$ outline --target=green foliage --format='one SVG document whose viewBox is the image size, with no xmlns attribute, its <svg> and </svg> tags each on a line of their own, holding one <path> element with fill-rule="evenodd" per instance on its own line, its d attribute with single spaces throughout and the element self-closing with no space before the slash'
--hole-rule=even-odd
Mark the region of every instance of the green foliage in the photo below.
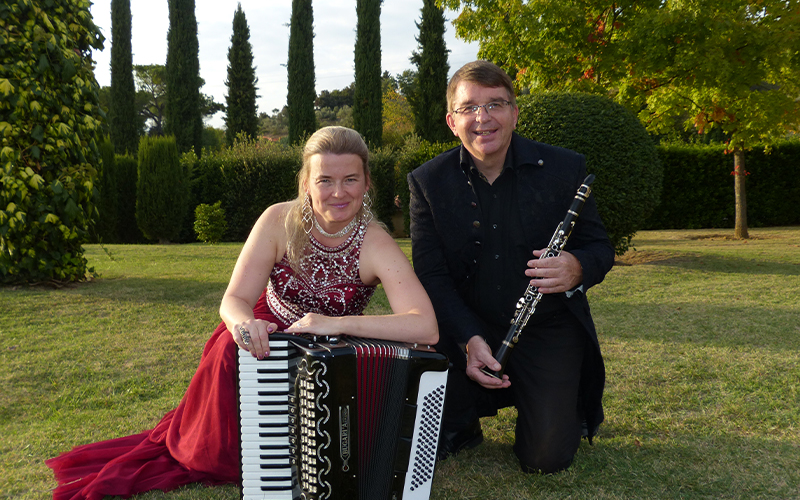
<svg viewBox="0 0 800 500">
<path fill-rule="evenodd" d="M 664 170 L 664 183 L 659 205 L 646 222 L 646 229 L 676 229 L 729 228 L 734 226 L 734 193 L 731 187 L 734 182 L 731 170 L 730 155 L 725 155 L 725 145 L 689 145 L 674 144 L 657 147 Z M 800 179 L 797 175 L 797 166 L 800 162 L 800 141 L 784 141 L 776 144 L 766 152 L 762 146 L 745 153 L 747 169 L 748 191 L 748 217 L 752 226 L 780 226 L 800 224 L 800 213 L 795 206 L 800 196 Z"/>
<path fill-rule="evenodd" d="M 258 80 L 253 63 L 253 53 L 250 41 L 250 33 L 245 14 L 239 4 L 234 15 L 231 43 L 228 53 L 228 70 L 226 84 L 228 88 L 228 93 L 226 97 L 227 110 L 226 121 L 226 141 L 229 146 L 233 144 L 238 134 L 243 133 L 254 139 L 257 135 L 258 129 L 258 122 L 256 100 L 256 84 Z"/>
<path fill-rule="evenodd" d="M 220 201 L 228 220 L 228 229 L 225 240 L 244 241 L 258 218 L 268 206 L 295 198 L 297 194 L 297 183 L 296 178 L 301 162 L 301 152 L 299 147 L 289 147 L 265 141 L 243 141 L 219 152 L 206 154 L 198 160 L 192 182 L 192 191 L 195 202 L 210 204 Z"/>
<path fill-rule="evenodd" d="M 168 32 L 168 44 L 165 79 L 166 87 L 166 102 L 164 110 L 165 122 L 165 133 L 174 136 L 179 153 L 193 150 L 197 156 L 201 155 L 202 134 L 203 126 L 201 109 L 203 104 L 200 92 L 202 84 L 199 71 L 199 44 L 197 34 L 197 24 L 195 12 L 195 0 L 168 0 L 170 26 Z"/>
<path fill-rule="evenodd" d="M 204 204 L 198 205 L 195 209 L 195 216 L 194 229 L 199 240 L 208 243 L 219 243 L 226 231 L 227 227 L 224 210 L 221 206 L 221 200 L 212 205 Z"/>
<path fill-rule="evenodd" d="M 383 136 L 382 138 L 384 147 L 388 147 L 397 148 L 402 147 L 405 141 L 414 131 L 414 116 L 408 100 L 395 89 L 388 88 L 383 92 Z"/>
<path fill-rule="evenodd" d="M 117 187 L 117 226 L 116 231 L 120 243 L 142 243 L 145 239 L 138 227 L 136 219 L 136 200 L 138 173 L 138 167 L 137 160 L 129 155 L 116 155 L 115 160 Z"/>
<path fill-rule="evenodd" d="M 592 187 L 599 211 L 618 256 L 629 248 L 631 239 L 636 231 L 643 228 L 644 222 L 658 203 L 662 185 L 662 169 L 656 149 L 645 129 L 634 115 L 623 107 L 604 97 L 588 94 L 560 93 L 522 95 L 518 100 L 520 113 L 517 131 L 523 136 L 545 143 L 573 150 L 586 155 L 587 171 L 596 175 L 597 179 Z"/>
<path fill-rule="evenodd" d="M 100 242 L 107 243 L 117 243 L 118 213 L 117 201 L 118 197 L 118 187 L 117 170 L 115 161 L 114 145 L 110 140 L 106 139 L 100 143 L 100 151 L 102 163 L 98 173 L 97 185 L 99 193 L 99 199 L 96 203 L 98 212 L 98 217 L 96 225 L 96 233 Z"/>
<path fill-rule="evenodd" d="M 190 172 L 185 172 L 180 161 L 175 137 L 170 136 L 165 137 L 142 137 L 138 150 L 138 172 L 136 206 L 136 218 L 138 226 L 146 238 L 165 243 L 177 240 L 180 234 L 181 226 L 186 212 L 190 185 L 189 180 Z"/>
<path fill-rule="evenodd" d="M 354 100 L 354 83 L 351 83 L 350 85 L 342 89 L 335 89 L 332 91 L 322 90 L 315 100 L 314 104 L 316 108 L 340 108 L 344 106 L 352 107 Z"/>
<path fill-rule="evenodd" d="M 316 96 L 313 51 L 313 12 L 311 0 L 292 0 L 292 9 L 287 67 L 288 87 L 287 99 L 288 115 L 288 136 L 290 144 L 297 144 L 313 133 L 316 129 L 316 120 L 314 112 L 314 103 Z"/>
<path fill-rule="evenodd" d="M 759 144 L 772 144 L 800 124 L 800 83 L 796 77 L 800 69 L 800 18 L 797 14 L 797 3 L 783 0 L 727 0 L 699 0 L 692 2 L 645 2 L 630 0 L 610 4 L 604 0 L 565 0 L 557 3 L 547 0 L 445 0 L 441 3 L 452 9 L 465 8 L 455 22 L 458 35 L 470 41 L 480 41 L 479 57 L 495 61 L 516 78 L 518 89 L 584 91 L 613 96 L 615 100 L 636 111 L 649 131 L 662 134 L 671 130 L 678 119 L 685 128 L 703 132 L 718 129 L 729 138 L 729 151 L 740 152 Z M 747 237 L 747 220 L 744 182 L 736 182 L 736 237 Z"/>
<path fill-rule="evenodd" d="M 98 148 L 99 134 L 104 114 L 99 106 L 98 87 L 93 72 L 92 49 L 102 50 L 104 39 L 92 21 L 89 0 L 50 0 L 44 3 L 28 0 L 6 0 L 0 6 L 0 123 L 1 150 L 0 157 L 0 283 L 84 280 L 88 271 L 81 244 L 87 241 L 94 216 L 95 183 L 100 157 Z"/>
<path fill-rule="evenodd" d="M 383 122 L 382 115 L 381 60 L 380 14 L 381 8 L 381 0 L 357 0 L 356 5 L 357 18 L 355 52 L 355 82 L 353 112 L 354 128 L 361 133 L 367 143 L 371 147 L 380 147 L 382 143 Z"/>
<path fill-rule="evenodd" d="M 136 104 L 140 119 L 140 123 L 144 126 L 150 121 L 148 135 L 164 135 L 164 115 L 166 103 L 166 69 L 164 65 L 134 65 L 134 71 L 136 84 L 138 88 L 136 95 Z"/>
<path fill-rule="evenodd" d="M 112 37 L 111 58 L 111 78 L 109 112 L 109 120 L 111 140 L 118 154 L 130 153 L 135 155 L 140 133 L 140 121 L 137 116 L 136 101 L 136 93 L 133 74 L 131 38 L 132 34 L 130 0 L 111 0 Z"/>
<path fill-rule="evenodd" d="M 371 182 L 373 190 L 372 206 L 372 210 L 376 218 L 386 225 L 390 233 L 394 230 L 394 226 L 392 217 L 396 211 L 395 198 L 396 182 L 395 169 L 396 157 L 393 150 L 388 147 L 371 150 L 369 162 Z"/>
<path fill-rule="evenodd" d="M 415 133 L 424 139 L 431 142 L 448 141 L 452 139 L 452 133 L 446 123 L 447 105 L 446 95 L 449 69 L 448 54 L 444 38 L 445 28 L 444 10 L 436 5 L 436 0 L 424 0 L 422 11 L 421 22 L 416 23 L 420 33 L 416 39 L 419 44 L 419 52 L 412 52 L 411 62 L 417 67 L 415 87 L 416 92 L 408 97 L 415 117 Z"/>
<path fill-rule="evenodd" d="M 410 234 L 410 217 L 409 213 L 410 193 L 407 181 L 407 175 L 416 168 L 440 154 L 455 147 L 459 147 L 461 143 L 457 141 L 446 143 L 432 143 L 422 139 L 417 136 L 411 136 L 400 150 L 398 156 L 395 173 L 396 177 L 396 194 L 400 202 L 404 217 L 404 234 Z"/>
</svg>

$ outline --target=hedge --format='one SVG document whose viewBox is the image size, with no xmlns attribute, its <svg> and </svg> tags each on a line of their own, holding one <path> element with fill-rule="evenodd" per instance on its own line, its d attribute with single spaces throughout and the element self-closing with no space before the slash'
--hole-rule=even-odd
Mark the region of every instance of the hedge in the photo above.
<svg viewBox="0 0 800 500">
<path fill-rule="evenodd" d="M 735 221 L 733 155 L 726 155 L 724 145 L 665 145 L 657 147 L 664 169 L 664 186 L 659 205 L 644 225 L 644 229 L 733 228 Z M 800 211 L 796 206 L 796 200 L 800 199 L 800 178 L 797 174 L 800 163 L 800 141 L 781 141 L 765 152 L 764 146 L 757 147 L 745 153 L 746 189 L 749 226 L 756 227 L 800 224 Z"/>
</svg>

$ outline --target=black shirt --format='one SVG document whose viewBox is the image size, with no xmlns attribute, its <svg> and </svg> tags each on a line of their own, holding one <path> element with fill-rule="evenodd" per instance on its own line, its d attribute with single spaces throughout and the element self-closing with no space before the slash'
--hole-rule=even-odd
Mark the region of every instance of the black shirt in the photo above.
<svg viewBox="0 0 800 500">
<path fill-rule="evenodd" d="M 533 250 L 526 241 L 526 232 L 521 222 L 516 184 L 516 171 L 521 165 L 514 165 L 512 150 L 509 146 L 501 174 L 491 183 L 478 171 L 471 156 L 462 145 L 461 156 L 461 165 L 467 174 L 478 201 L 481 216 L 475 223 L 480 224 L 484 230 L 472 292 L 469 304 L 484 321 L 499 326 L 508 326 L 513 318 L 517 301 L 524 293 L 531 279 L 524 274 L 529 260 L 534 259 Z M 563 301 L 555 295 L 545 295 L 538 305 L 530 324 L 536 323 L 537 319 L 545 314 L 565 308 Z"/>
</svg>

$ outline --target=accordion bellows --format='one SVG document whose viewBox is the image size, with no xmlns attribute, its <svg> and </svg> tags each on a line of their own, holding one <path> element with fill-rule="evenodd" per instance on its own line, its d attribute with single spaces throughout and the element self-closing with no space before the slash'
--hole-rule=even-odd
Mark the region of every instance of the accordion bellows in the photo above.
<svg viewBox="0 0 800 500">
<path fill-rule="evenodd" d="M 273 333 L 270 344 L 270 357 L 259 361 L 246 351 L 239 351 L 239 400 L 241 423 L 242 499 L 307 499 L 334 500 L 429 499 L 445 396 L 448 362 L 445 356 L 425 347 L 394 342 L 352 338 L 326 338 L 321 340 Z"/>
</svg>

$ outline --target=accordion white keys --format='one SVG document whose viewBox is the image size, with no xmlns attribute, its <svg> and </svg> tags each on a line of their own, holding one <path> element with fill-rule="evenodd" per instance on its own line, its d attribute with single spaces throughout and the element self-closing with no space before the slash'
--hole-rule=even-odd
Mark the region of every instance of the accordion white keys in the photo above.
<svg viewBox="0 0 800 500">
<path fill-rule="evenodd" d="M 448 368 L 448 358 L 430 348 L 403 343 L 353 338 L 314 338 L 273 333 L 270 343 L 270 357 L 259 361 L 246 351 L 239 350 L 239 395 L 242 485 L 242 499 L 396 500 L 426 500 L 430 495 L 443 410 Z"/>
</svg>

